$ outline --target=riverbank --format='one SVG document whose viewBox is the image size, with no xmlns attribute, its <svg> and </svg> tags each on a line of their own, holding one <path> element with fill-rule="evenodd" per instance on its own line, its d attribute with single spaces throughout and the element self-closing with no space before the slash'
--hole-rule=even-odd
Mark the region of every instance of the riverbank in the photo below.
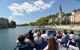
<svg viewBox="0 0 80 50">
<path fill-rule="evenodd" d="M 80 31 L 80 25 L 48 25 L 44 26 L 44 28 L 49 29 L 49 28 L 54 29 L 63 29 L 76 31 Z"/>
</svg>

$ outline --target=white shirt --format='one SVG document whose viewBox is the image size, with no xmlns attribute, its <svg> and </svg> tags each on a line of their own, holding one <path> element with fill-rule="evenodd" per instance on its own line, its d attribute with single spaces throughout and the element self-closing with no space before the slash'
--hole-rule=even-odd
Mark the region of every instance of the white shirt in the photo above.
<svg viewBox="0 0 80 50">
<path fill-rule="evenodd" d="M 35 37 L 34 39 L 35 43 L 42 43 L 42 38 L 40 37 Z"/>
<path fill-rule="evenodd" d="M 37 37 L 37 33 L 34 33 L 33 36 L 34 38 Z"/>
<path fill-rule="evenodd" d="M 48 35 L 46 34 L 42 34 L 41 37 L 42 38 L 46 40 L 48 39 Z"/>
<path fill-rule="evenodd" d="M 75 37 L 75 35 L 74 34 L 70 34 L 69 37 L 70 39 L 74 39 Z"/>
</svg>

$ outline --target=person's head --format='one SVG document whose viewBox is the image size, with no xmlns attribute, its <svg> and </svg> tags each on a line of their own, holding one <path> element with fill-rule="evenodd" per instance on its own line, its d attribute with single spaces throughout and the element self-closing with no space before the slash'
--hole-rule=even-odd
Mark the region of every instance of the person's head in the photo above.
<svg viewBox="0 0 80 50">
<path fill-rule="evenodd" d="M 70 34 L 74 34 L 74 30 L 73 32 L 71 29 Z"/>
<path fill-rule="evenodd" d="M 53 32 L 55 32 L 55 29 L 52 29 Z"/>
<path fill-rule="evenodd" d="M 18 38 L 18 40 L 22 45 L 24 43 L 25 37 L 24 35 L 20 35 Z"/>
<path fill-rule="evenodd" d="M 30 37 L 29 36 L 26 32 L 25 37 L 26 38 Z"/>
<path fill-rule="evenodd" d="M 61 34 L 61 31 L 58 31 L 58 34 Z"/>
<path fill-rule="evenodd" d="M 48 50 L 57 50 L 57 43 L 55 38 L 52 37 L 54 36 L 49 36 L 48 39 Z"/>
<path fill-rule="evenodd" d="M 37 36 L 40 37 L 41 35 L 41 31 L 38 31 Z"/>
<path fill-rule="evenodd" d="M 40 33 L 45 34 L 46 30 L 44 29 L 40 31 L 42 32 Z"/>
<path fill-rule="evenodd" d="M 35 30 L 35 34 L 36 33 L 39 31 Z"/>
<path fill-rule="evenodd" d="M 32 30 L 30 30 L 29 33 L 32 33 Z"/>
<path fill-rule="evenodd" d="M 32 30 L 30 30 L 28 34 L 29 34 L 29 39 L 33 41 L 34 37 L 33 36 Z"/>
<path fill-rule="evenodd" d="M 67 30 L 64 30 L 64 34 L 67 35 Z"/>
</svg>

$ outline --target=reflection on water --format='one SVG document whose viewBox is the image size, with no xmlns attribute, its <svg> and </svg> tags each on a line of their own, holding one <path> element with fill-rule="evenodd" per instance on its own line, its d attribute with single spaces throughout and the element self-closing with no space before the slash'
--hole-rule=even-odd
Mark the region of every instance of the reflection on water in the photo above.
<svg viewBox="0 0 80 50">
<path fill-rule="evenodd" d="M 5 29 L 1 29 L 0 32 L 0 50 L 13 50 L 16 45 L 16 40 L 19 35 L 27 33 L 30 29 L 35 30 L 37 28 L 31 27 L 24 27 L 26 26 L 22 27 L 13 28 Z"/>
</svg>

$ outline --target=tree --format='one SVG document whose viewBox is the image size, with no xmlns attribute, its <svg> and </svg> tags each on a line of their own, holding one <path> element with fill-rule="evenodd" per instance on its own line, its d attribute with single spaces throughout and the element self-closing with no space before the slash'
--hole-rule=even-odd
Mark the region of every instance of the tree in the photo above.
<svg viewBox="0 0 80 50">
<path fill-rule="evenodd" d="M 16 22 L 15 21 L 11 21 L 10 23 L 10 27 L 13 28 L 17 27 L 16 26 Z"/>
</svg>

